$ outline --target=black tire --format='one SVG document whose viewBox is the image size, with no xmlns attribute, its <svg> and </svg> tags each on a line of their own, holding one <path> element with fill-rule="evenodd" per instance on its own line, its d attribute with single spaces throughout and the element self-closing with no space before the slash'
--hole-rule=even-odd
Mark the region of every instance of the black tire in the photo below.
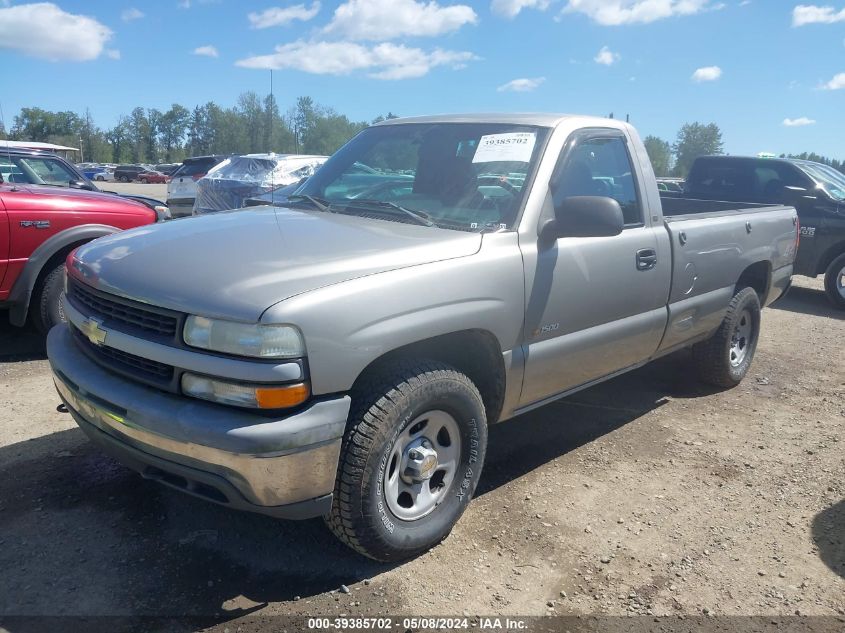
<svg viewBox="0 0 845 633">
<path fill-rule="evenodd" d="M 66 320 L 61 299 L 64 289 L 65 265 L 61 264 L 50 271 L 37 286 L 33 298 L 32 318 L 35 326 L 41 333 L 46 334 L 53 326 Z"/>
<path fill-rule="evenodd" d="M 120 182 L 125 183 L 129 183 L 130 181 L 130 179 L 126 176 L 120 176 L 119 179 Z"/>
<path fill-rule="evenodd" d="M 422 360 L 395 363 L 374 375 L 353 396 L 353 406 L 343 441 L 331 512 L 326 519 L 327 525 L 340 540 L 361 554 L 382 562 L 400 561 L 423 553 L 444 539 L 465 510 L 476 488 L 484 462 L 487 440 L 486 416 L 482 398 L 470 379 L 450 366 L 439 362 Z M 427 514 L 414 520 L 403 520 L 393 513 L 385 496 L 384 474 L 398 465 L 389 459 L 401 434 L 428 422 L 416 420 L 421 416 L 443 410 L 456 422 L 460 441 L 454 476 L 450 482 L 436 489 L 438 502 Z M 431 486 L 436 474 L 422 485 Z"/>
<path fill-rule="evenodd" d="M 845 310 L 845 291 L 839 286 L 840 282 L 845 286 L 845 254 L 843 254 L 833 260 L 826 271 L 824 280 L 825 292 L 830 302 L 839 309 Z"/>
<path fill-rule="evenodd" d="M 759 337 L 761 318 L 761 306 L 756 290 L 746 287 L 735 294 L 730 303 L 726 314 L 719 328 L 713 336 L 706 340 L 693 346 L 693 357 L 701 380 L 718 387 L 731 388 L 736 386 L 743 380 L 751 365 Z M 740 334 L 747 331 L 747 335 Z"/>
</svg>

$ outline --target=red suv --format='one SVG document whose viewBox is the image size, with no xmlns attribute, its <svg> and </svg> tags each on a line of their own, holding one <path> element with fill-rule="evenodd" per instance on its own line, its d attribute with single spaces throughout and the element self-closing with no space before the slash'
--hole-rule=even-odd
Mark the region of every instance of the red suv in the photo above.
<svg viewBox="0 0 845 633">
<path fill-rule="evenodd" d="M 44 332 L 64 318 L 61 300 L 64 284 L 64 262 L 67 255 L 78 246 L 93 239 L 119 231 L 164 220 L 168 214 L 164 208 L 153 208 L 138 201 L 113 194 L 76 188 L 85 185 L 78 173 L 69 163 L 52 154 L 24 151 L 3 151 L 0 155 L 0 309 L 9 309 L 11 324 L 23 326 L 29 316 L 38 329 Z M 114 257 L 121 256 L 117 248 Z"/>
</svg>

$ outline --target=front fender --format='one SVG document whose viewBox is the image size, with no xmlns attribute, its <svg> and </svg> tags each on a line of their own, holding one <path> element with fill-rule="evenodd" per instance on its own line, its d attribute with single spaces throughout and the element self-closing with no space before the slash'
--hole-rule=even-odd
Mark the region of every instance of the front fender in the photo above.
<svg viewBox="0 0 845 633">
<path fill-rule="evenodd" d="M 348 391 L 362 371 L 375 360 L 396 349 L 441 335 L 466 330 L 486 330 L 495 337 L 504 353 L 519 345 L 524 312 L 524 277 L 516 233 L 486 234 L 479 252 L 469 256 L 390 271 L 343 282 L 295 296 L 273 306 L 262 315 L 261 323 L 295 323 L 302 331 L 305 339 L 312 390 L 317 395 Z"/>
<path fill-rule="evenodd" d="M 75 244 L 84 243 L 103 236 L 115 233 L 119 230 L 115 227 L 99 224 L 91 224 L 72 227 L 55 234 L 46 240 L 32 253 L 11 290 L 9 300 L 12 305 L 9 318 L 11 323 L 16 326 L 23 326 L 26 321 L 32 293 L 39 276 L 47 263 L 57 254 Z"/>
</svg>

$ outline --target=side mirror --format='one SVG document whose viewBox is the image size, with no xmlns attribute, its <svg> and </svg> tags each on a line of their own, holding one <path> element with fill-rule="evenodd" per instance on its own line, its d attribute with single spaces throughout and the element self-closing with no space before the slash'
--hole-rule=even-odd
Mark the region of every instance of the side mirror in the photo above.
<svg viewBox="0 0 845 633">
<path fill-rule="evenodd" d="M 598 196 L 574 196 L 563 199 L 555 208 L 555 219 L 546 222 L 541 229 L 541 240 L 545 242 L 552 241 L 560 237 L 607 237 L 619 235 L 624 227 L 624 220 L 622 210 L 618 202 L 613 198 Z"/>
<path fill-rule="evenodd" d="M 90 191 L 94 191 L 95 189 L 90 183 L 83 181 L 78 180 L 76 181 L 70 181 L 68 184 L 70 188 L 85 190 Z"/>
</svg>

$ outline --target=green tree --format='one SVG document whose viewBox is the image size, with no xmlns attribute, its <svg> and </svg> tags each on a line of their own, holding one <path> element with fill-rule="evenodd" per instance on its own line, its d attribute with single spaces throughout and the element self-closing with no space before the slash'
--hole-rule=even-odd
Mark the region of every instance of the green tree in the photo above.
<svg viewBox="0 0 845 633">
<path fill-rule="evenodd" d="M 669 142 L 655 136 L 649 135 L 644 140 L 645 148 L 650 159 L 656 176 L 667 176 L 671 173 L 672 153 L 672 148 Z"/>
<path fill-rule="evenodd" d="M 723 154 L 723 146 L 721 130 L 714 122 L 706 125 L 696 122 L 685 124 L 678 133 L 677 140 L 673 147 L 676 160 L 674 171 L 677 176 L 685 178 L 695 158 L 704 155 Z"/>
<path fill-rule="evenodd" d="M 178 104 L 173 104 L 169 110 L 160 116 L 158 126 L 165 162 L 170 162 L 173 158 L 174 150 L 178 150 L 181 155 L 181 142 L 185 135 L 186 131 L 191 115 L 186 108 Z"/>
<path fill-rule="evenodd" d="M 111 161 L 115 163 L 120 163 L 127 159 L 129 147 L 131 140 L 128 120 L 125 117 L 121 116 L 118 121 L 117 125 L 110 129 L 106 134 L 106 138 L 111 147 Z"/>
</svg>

